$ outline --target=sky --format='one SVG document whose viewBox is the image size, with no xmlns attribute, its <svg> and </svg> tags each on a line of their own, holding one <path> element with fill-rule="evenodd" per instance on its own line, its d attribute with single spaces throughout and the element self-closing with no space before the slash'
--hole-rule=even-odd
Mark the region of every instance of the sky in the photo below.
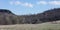
<svg viewBox="0 0 60 30">
<path fill-rule="evenodd" d="M 59 8 L 60 8 L 60 0 L 0 0 L 0 9 L 7 9 L 13 12 L 14 14 L 19 15 L 25 15 L 34 14 L 41 13 L 50 9 Z"/>
</svg>

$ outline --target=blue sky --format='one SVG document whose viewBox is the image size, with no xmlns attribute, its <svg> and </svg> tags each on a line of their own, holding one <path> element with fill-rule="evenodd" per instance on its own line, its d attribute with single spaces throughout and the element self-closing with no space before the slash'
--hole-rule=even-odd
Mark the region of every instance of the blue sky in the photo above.
<svg viewBox="0 0 60 30">
<path fill-rule="evenodd" d="M 58 8 L 60 8 L 60 0 L 0 0 L 0 9 L 7 9 L 11 11 L 15 14 L 17 15 L 21 15 L 34 14 L 41 13 L 49 9 Z"/>
</svg>

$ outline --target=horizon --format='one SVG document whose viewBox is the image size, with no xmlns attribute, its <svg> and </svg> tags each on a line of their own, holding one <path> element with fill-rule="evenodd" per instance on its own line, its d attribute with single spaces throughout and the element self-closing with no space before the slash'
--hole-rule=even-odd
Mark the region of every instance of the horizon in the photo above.
<svg viewBox="0 0 60 30">
<path fill-rule="evenodd" d="M 19 15 L 25 15 L 34 14 L 41 13 L 48 10 L 56 8 L 60 8 L 60 0 L 0 0 L 0 9 L 7 9 L 13 12 L 14 14 Z"/>
</svg>

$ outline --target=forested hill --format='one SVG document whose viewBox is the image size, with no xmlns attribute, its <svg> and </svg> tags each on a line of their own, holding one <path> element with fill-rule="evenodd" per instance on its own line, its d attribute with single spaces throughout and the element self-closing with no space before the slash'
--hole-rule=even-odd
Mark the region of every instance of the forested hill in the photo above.
<svg viewBox="0 0 60 30">
<path fill-rule="evenodd" d="M 0 25 L 4 25 L 15 24 L 35 24 L 47 22 L 55 21 L 60 20 L 60 8 L 55 8 L 53 9 L 52 9 L 45 11 L 42 13 L 35 14 L 31 15 L 17 15 L 13 13 L 9 10 L 4 9 L 0 9 Z"/>
<path fill-rule="evenodd" d="M 21 17 L 25 17 L 25 19 L 24 23 L 29 23 L 29 24 L 32 23 L 33 24 L 45 22 L 55 21 L 60 20 L 60 8 L 56 8 L 52 9 L 45 11 L 42 13 L 37 14 L 33 15 L 26 15 Z M 28 22 L 26 22 L 26 21 L 27 21 Z"/>
</svg>

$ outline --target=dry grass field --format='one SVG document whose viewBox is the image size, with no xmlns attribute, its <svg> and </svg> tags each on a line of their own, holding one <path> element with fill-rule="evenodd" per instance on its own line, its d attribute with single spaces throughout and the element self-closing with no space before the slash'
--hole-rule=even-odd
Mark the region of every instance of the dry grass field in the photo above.
<svg viewBox="0 0 60 30">
<path fill-rule="evenodd" d="M 22 24 L 10 25 L 0 25 L 0 30 L 60 30 L 60 24 L 55 24 L 47 23 L 43 23 L 41 24 Z"/>
</svg>

